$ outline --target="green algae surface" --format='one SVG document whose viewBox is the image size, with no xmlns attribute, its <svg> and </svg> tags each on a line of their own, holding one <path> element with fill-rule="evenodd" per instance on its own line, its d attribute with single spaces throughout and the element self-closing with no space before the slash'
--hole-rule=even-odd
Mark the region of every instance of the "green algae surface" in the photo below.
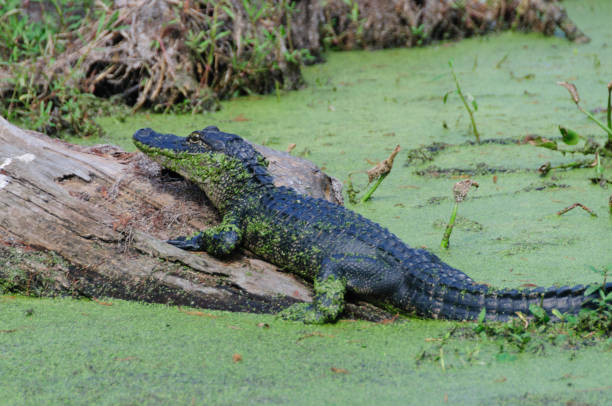
<svg viewBox="0 0 612 406">
<path fill-rule="evenodd" d="M 411 246 L 424 246 L 476 280 L 500 287 L 567 285 L 601 282 L 601 276 L 588 270 L 612 264 L 612 220 L 608 214 L 610 190 L 591 184 L 594 168 L 552 172 L 541 178 L 535 169 L 546 162 L 556 165 L 590 157 L 574 156 L 513 142 L 531 134 L 555 138 L 560 124 L 603 142 L 606 135 L 575 108 L 566 90 L 554 84 L 559 80 L 576 83 L 586 110 L 605 107 L 612 58 L 611 3 L 604 0 L 564 1 L 571 17 L 593 40 L 585 46 L 535 34 L 508 33 L 424 48 L 329 54 L 326 63 L 305 68 L 306 89 L 277 95 L 244 97 L 224 103 L 222 111 L 200 115 L 171 116 L 142 113 L 99 121 L 111 136 L 83 142 L 118 144 L 132 151 L 131 134 L 142 127 L 183 135 L 212 124 L 278 150 L 296 142 L 293 153 L 308 158 L 342 181 L 351 173 L 357 186 L 366 187 L 365 171 L 399 144 L 403 147 L 392 171 L 368 203 L 349 207 L 389 228 Z M 577 350 L 555 349 L 539 355 L 510 353 L 491 344 L 451 339 L 457 349 L 443 370 L 438 359 L 416 364 L 420 352 L 436 343 L 424 339 L 442 336 L 457 323 L 416 320 L 389 326 L 345 322 L 316 328 L 256 315 L 226 314 L 216 319 L 181 314 L 175 309 L 118 302 L 107 309 L 88 302 L 18 299 L 1 303 L 0 329 L 18 331 L 0 334 L 0 374 L 0 393 L 11 393 L 15 401 L 31 399 L 61 403 L 73 392 L 82 394 L 88 403 L 164 403 L 168 398 L 186 403 L 345 403 L 346 399 L 358 404 L 373 398 L 385 403 L 442 404 L 447 394 L 450 404 L 556 404 L 570 402 L 597 404 L 612 403 L 609 375 L 610 348 L 603 345 Z M 481 185 L 460 205 L 457 225 L 447 252 L 438 247 L 453 204 L 451 186 L 467 174 Z M 480 106 L 475 116 L 483 141 L 495 139 L 500 141 L 473 146 L 468 117 L 457 95 L 450 95 L 446 105 L 441 99 L 454 85 L 447 61 L 452 60 L 463 90 L 473 95 Z M 442 142 L 446 146 L 422 159 L 409 159 L 408 151 Z M 599 214 L 595 219 L 578 209 L 557 217 L 556 212 L 578 201 Z M 50 314 L 43 319 L 22 317 L 27 308 L 35 309 L 34 315 Z M 603 174 L 612 179 L 612 166 L 608 158 Z M 480 355 L 468 362 L 468 355 L 478 345 Z M 75 321 L 88 311 L 101 315 Z M 232 362 L 232 353 L 242 354 L 242 361 Z M 270 323 L 271 329 L 256 328 L 259 322 Z M 56 376 L 42 379 L 50 369 Z"/>
<path fill-rule="evenodd" d="M 445 346 L 439 359 L 432 358 L 426 353 L 453 323 L 435 323 L 417 319 L 389 325 L 343 321 L 332 325 L 312 326 L 278 320 L 268 315 L 241 314 L 132 303 L 116 300 L 97 303 L 67 299 L 40 299 L 0 296 L 0 404 L 90 404 L 103 405 L 162 404 L 357 404 L 403 404 L 422 405 L 609 404 L 612 400 L 609 372 L 610 351 L 597 347 L 584 348 L 578 351 L 549 349 L 545 355 L 517 354 L 501 351 L 495 342 L 461 341 Z"/>
</svg>

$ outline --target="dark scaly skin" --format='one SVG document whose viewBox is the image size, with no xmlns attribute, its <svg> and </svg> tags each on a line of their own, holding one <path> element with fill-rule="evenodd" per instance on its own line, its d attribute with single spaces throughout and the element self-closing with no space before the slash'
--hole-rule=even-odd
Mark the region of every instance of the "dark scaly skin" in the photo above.
<svg viewBox="0 0 612 406">
<path fill-rule="evenodd" d="M 345 291 L 350 292 L 375 303 L 383 303 L 428 317 L 464 320 L 476 319 L 484 308 L 488 320 L 506 320 L 519 312 L 529 314 L 529 305 L 538 305 L 550 313 L 553 309 L 574 314 L 591 299 L 584 296 L 586 286 L 523 290 L 497 289 L 475 282 L 464 273 L 451 267 L 426 250 L 411 248 L 385 228 L 341 206 L 299 194 L 292 189 L 274 186 L 262 156 L 239 136 L 221 132 L 215 127 L 208 127 L 185 138 L 169 134 L 159 134 L 150 129 L 142 129 L 133 134 L 136 146 L 164 166 L 199 184 L 223 217 L 222 223 L 191 238 L 182 237 L 168 242 L 187 250 L 204 250 L 216 256 L 228 255 L 240 244 L 276 266 L 314 281 L 315 297 L 312 304 L 299 303 L 282 312 L 283 317 L 313 323 L 322 323 L 334 320 L 343 309 Z M 612 291 L 612 283 L 608 283 L 603 289 Z"/>
</svg>

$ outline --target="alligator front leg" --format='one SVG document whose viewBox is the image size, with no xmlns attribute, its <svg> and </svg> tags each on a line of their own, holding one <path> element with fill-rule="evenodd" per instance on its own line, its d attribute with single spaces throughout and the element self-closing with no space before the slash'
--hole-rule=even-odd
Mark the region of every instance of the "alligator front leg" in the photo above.
<svg viewBox="0 0 612 406">
<path fill-rule="evenodd" d="M 242 233 L 239 227 L 239 222 L 237 217 L 233 215 L 226 215 L 220 224 L 204 231 L 191 238 L 184 237 L 180 237 L 166 242 L 184 250 L 197 251 L 205 251 L 214 256 L 221 257 L 229 255 L 240 243 L 242 237 Z"/>
<path fill-rule="evenodd" d="M 341 278 L 336 278 L 333 274 L 324 279 L 319 279 L 315 280 L 314 287 L 315 295 L 312 303 L 297 303 L 282 311 L 279 315 L 284 319 L 301 321 L 311 324 L 321 324 L 335 320 L 344 308 L 344 297 L 346 289 L 346 281 Z"/>
</svg>

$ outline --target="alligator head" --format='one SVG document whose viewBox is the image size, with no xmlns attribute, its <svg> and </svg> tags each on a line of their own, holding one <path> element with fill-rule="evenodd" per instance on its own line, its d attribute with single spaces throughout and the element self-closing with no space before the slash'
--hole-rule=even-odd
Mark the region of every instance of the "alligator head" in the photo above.
<svg viewBox="0 0 612 406">
<path fill-rule="evenodd" d="M 261 163 L 266 161 L 250 144 L 237 135 L 221 132 L 216 126 L 210 126 L 201 130 L 195 131 L 186 137 L 182 137 L 171 134 L 160 134 L 149 128 L 138 130 L 133 136 L 135 145 L 152 159 L 169 169 L 200 185 L 218 208 L 225 206 L 225 202 L 232 199 L 239 194 L 258 186 L 265 185 L 272 185 L 272 178 L 268 173 L 266 167 Z"/>
<path fill-rule="evenodd" d="M 134 133 L 133 139 L 137 147 L 145 152 L 155 150 L 169 157 L 176 154 L 185 153 L 200 154 L 219 150 L 223 143 L 216 139 L 211 139 L 212 145 L 207 142 L 208 137 L 202 136 L 210 133 L 219 134 L 218 128 L 210 126 L 201 131 L 196 131 L 186 137 L 177 136 L 173 134 L 165 134 L 159 133 L 149 128 L 140 129 Z"/>
</svg>

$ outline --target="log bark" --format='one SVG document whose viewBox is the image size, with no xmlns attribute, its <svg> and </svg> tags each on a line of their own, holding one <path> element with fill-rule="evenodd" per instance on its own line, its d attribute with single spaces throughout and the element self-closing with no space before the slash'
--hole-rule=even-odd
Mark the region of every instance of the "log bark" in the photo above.
<svg viewBox="0 0 612 406">
<path fill-rule="evenodd" d="M 191 183 L 164 171 L 141 153 L 125 153 L 114 146 L 78 147 L 35 132 L 20 129 L 0 117 L 0 292 L 14 291 L 37 295 L 72 295 L 93 298 L 108 297 L 219 309 L 258 312 L 275 312 L 297 301 L 311 301 L 311 287 L 303 281 L 243 252 L 225 262 L 203 253 L 186 252 L 163 242 L 169 238 L 192 233 L 214 225 L 219 219 L 203 193 Z M 271 163 L 270 167 L 277 183 L 288 184 L 305 192 L 333 199 L 339 192 L 319 169 L 307 161 L 294 159 L 290 155 L 262 149 Z M 354 316 L 370 319 L 381 319 L 389 316 L 369 306 L 348 306 Z M 291 169 L 312 175 L 297 180 L 291 174 Z"/>
</svg>

